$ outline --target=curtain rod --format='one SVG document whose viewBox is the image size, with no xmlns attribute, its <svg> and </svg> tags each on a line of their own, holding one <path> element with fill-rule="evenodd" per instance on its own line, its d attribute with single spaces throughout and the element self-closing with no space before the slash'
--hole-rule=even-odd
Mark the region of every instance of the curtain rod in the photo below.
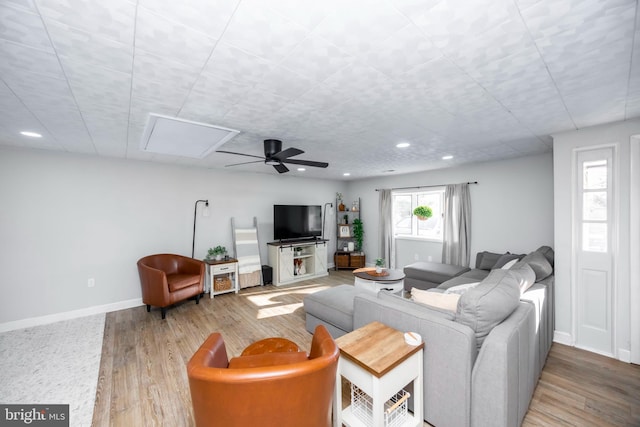
<svg viewBox="0 0 640 427">
<path fill-rule="evenodd" d="M 389 190 L 395 190 L 414 189 L 427 188 L 438 187 L 442 187 L 447 185 L 449 184 L 440 184 L 438 185 L 430 185 L 418 186 L 404 187 L 392 188 Z M 466 182 L 466 184 L 479 184 L 477 183 L 479 182 L 476 181 L 472 182 Z M 383 189 L 375 189 L 375 191 L 380 191 Z"/>
</svg>

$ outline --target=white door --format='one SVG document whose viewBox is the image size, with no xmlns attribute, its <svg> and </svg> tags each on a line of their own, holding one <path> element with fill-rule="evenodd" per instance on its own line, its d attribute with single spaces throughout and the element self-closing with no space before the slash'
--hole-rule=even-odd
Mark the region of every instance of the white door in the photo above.
<svg viewBox="0 0 640 427">
<path fill-rule="evenodd" d="M 574 188 L 575 260 L 576 269 L 574 275 L 576 330 L 576 346 L 606 355 L 613 355 L 614 343 L 614 312 L 615 280 L 613 266 L 616 228 L 614 206 L 614 147 L 593 149 L 576 151 L 576 184 Z"/>
</svg>

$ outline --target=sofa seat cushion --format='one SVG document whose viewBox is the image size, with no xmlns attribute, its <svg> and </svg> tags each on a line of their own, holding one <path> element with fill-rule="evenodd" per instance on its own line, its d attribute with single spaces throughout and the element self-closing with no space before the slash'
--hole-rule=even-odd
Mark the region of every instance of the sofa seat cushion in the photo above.
<svg viewBox="0 0 640 427">
<path fill-rule="evenodd" d="M 167 279 L 169 290 L 170 292 L 174 292 L 200 283 L 200 275 L 186 274 L 168 274 Z"/>
<path fill-rule="evenodd" d="M 477 340 L 477 347 L 480 348 L 485 338 L 495 326 L 499 324 L 511 314 L 518 306 L 520 299 L 520 291 L 518 279 L 514 273 L 508 270 L 497 269 L 491 271 L 487 277 L 477 286 L 464 293 L 459 300 L 456 315 L 456 322 L 469 326 L 475 333 Z"/>
<path fill-rule="evenodd" d="M 357 293 L 366 291 L 358 291 L 353 285 L 341 285 L 310 294 L 304 297 L 303 302 L 305 312 L 334 326 L 345 331 L 353 331 L 353 316 L 354 298 Z"/>
<path fill-rule="evenodd" d="M 469 268 L 461 266 L 434 262 L 417 262 L 404 267 L 405 276 L 409 278 L 414 278 L 425 281 L 440 284 L 469 270 Z"/>
</svg>

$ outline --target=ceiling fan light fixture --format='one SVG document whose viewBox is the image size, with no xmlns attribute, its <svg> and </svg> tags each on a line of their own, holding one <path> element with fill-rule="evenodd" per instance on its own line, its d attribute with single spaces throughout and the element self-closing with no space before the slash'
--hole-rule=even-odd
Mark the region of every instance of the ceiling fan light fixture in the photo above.
<svg viewBox="0 0 640 427">
<path fill-rule="evenodd" d="M 273 166 L 278 165 L 282 162 L 279 161 L 274 159 L 266 159 L 265 162 L 265 164 Z"/>
</svg>

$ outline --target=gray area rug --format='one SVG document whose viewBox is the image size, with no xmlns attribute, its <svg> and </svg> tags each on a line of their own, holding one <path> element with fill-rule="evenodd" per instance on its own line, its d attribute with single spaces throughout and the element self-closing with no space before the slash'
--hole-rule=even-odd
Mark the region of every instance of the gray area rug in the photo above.
<svg viewBox="0 0 640 427">
<path fill-rule="evenodd" d="M 91 426 L 101 357 L 105 320 L 105 314 L 91 316 L 35 327 L 0 333 L 0 403 L 11 404 L 69 404 L 70 426 Z"/>
</svg>

